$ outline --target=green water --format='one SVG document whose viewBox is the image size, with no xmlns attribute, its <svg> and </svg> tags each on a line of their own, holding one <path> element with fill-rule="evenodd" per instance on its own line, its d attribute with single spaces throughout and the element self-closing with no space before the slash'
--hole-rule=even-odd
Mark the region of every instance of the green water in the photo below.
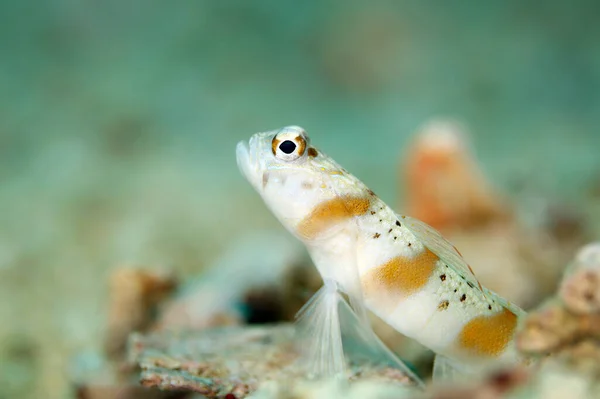
<svg viewBox="0 0 600 399">
<path fill-rule="evenodd" d="M 537 193 L 576 201 L 600 175 L 600 60 L 598 4 L 590 1 L 537 3 L 516 1 L 491 3 L 459 2 L 342 2 L 196 1 L 168 2 L 132 0 L 77 1 L 51 0 L 44 2 L 5 0 L 0 3 L 0 339 L 0 397 L 65 397 L 68 393 L 64 372 L 70 353 L 99 344 L 103 331 L 107 290 L 105 279 L 109 269 L 127 262 L 152 266 L 168 265 L 191 275 L 243 233 L 266 226 L 280 228 L 235 168 L 234 144 L 256 132 L 294 123 L 305 127 L 316 145 L 362 179 L 385 200 L 394 202 L 397 190 L 397 165 L 413 132 L 431 117 L 452 116 L 469 125 L 477 153 L 488 175 L 508 192 L 523 182 Z"/>
</svg>

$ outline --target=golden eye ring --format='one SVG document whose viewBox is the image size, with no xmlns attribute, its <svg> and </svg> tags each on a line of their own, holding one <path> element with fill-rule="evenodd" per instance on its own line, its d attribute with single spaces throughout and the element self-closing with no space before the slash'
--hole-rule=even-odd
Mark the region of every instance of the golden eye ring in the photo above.
<svg viewBox="0 0 600 399">
<path fill-rule="evenodd" d="M 305 154 L 307 147 L 307 140 L 304 131 L 300 128 L 284 128 L 275 135 L 272 140 L 272 153 L 277 158 L 286 161 L 293 161 L 301 157 Z"/>
</svg>

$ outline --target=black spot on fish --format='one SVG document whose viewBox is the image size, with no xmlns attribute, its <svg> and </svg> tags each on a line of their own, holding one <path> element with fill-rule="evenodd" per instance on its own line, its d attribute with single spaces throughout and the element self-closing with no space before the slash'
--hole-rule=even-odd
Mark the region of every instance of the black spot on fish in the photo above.
<svg viewBox="0 0 600 399">
<path fill-rule="evenodd" d="M 380 237 L 380 234 L 379 233 L 375 233 L 373 236 L 374 239 L 376 239 Z"/>
<path fill-rule="evenodd" d="M 464 302 L 466 300 L 466 296 L 467 295 L 463 294 L 460 299 L 461 302 Z"/>
<path fill-rule="evenodd" d="M 395 222 L 398 227 L 401 227 L 401 224 L 398 220 Z"/>
<path fill-rule="evenodd" d="M 446 280 L 446 276 L 447 275 L 444 274 L 440 275 L 440 277 L 441 281 L 445 281 Z"/>
</svg>

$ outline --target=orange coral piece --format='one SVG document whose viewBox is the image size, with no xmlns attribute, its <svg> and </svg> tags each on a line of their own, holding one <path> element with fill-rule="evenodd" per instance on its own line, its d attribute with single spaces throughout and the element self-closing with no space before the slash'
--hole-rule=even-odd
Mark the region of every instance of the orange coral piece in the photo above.
<svg viewBox="0 0 600 399">
<path fill-rule="evenodd" d="M 433 121 L 423 127 L 419 132 L 408 152 L 408 156 L 401 168 L 405 181 L 406 193 L 406 213 L 440 229 L 457 226 L 463 227 L 484 224 L 493 219 L 505 217 L 508 213 L 504 206 L 496 199 L 497 195 L 492 191 L 479 166 L 472 155 L 465 135 L 457 124 L 449 121 Z"/>
</svg>

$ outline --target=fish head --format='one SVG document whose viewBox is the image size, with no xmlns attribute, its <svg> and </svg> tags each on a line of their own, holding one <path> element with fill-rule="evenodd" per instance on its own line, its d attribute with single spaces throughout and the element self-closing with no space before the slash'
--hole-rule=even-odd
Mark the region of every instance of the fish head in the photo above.
<svg viewBox="0 0 600 399">
<path fill-rule="evenodd" d="M 289 126 L 276 130 L 254 134 L 248 142 L 243 141 L 238 144 L 236 150 L 237 163 L 241 172 L 259 194 L 275 216 L 294 234 L 300 238 L 308 238 L 301 230 L 302 222 L 318 209 L 319 205 L 343 195 L 345 186 L 351 188 L 353 184 L 345 184 L 337 178 L 344 177 L 347 173 L 329 157 L 311 145 L 310 139 L 303 128 L 296 126 Z"/>
</svg>

